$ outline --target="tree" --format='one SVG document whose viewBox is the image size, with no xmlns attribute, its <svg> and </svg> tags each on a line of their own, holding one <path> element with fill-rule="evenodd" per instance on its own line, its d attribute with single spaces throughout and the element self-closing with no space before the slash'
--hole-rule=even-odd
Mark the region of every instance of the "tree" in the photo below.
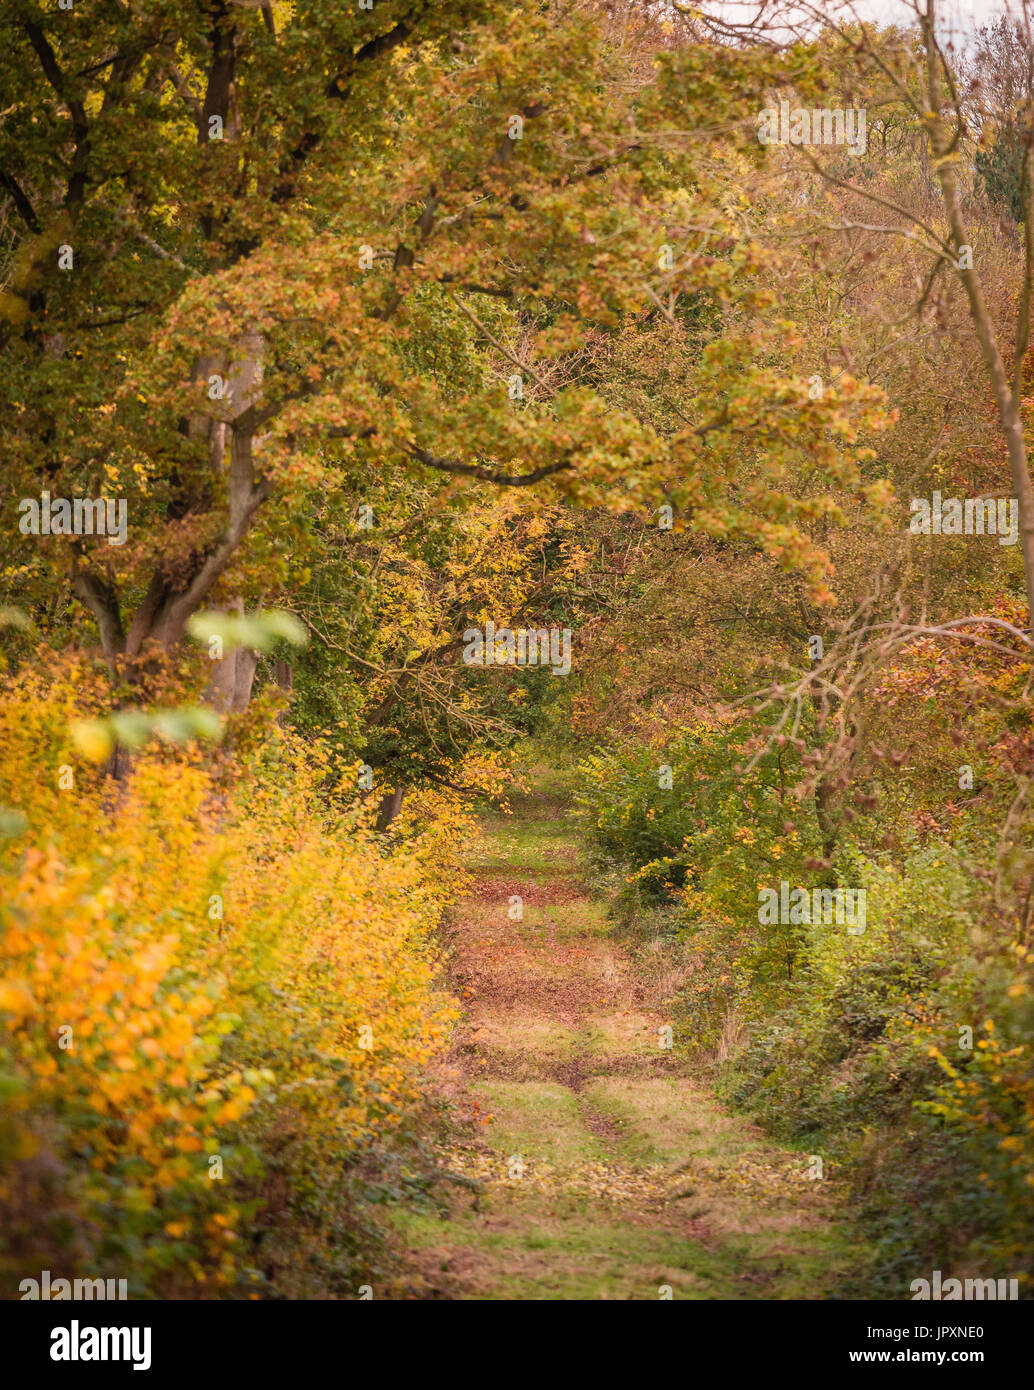
<svg viewBox="0 0 1034 1390">
<path fill-rule="evenodd" d="M 1029 610 L 1034 614 L 1034 498 L 1023 426 L 1023 366 L 1030 342 L 1034 288 L 1034 232 L 1030 231 L 1032 187 L 1029 165 L 1034 154 L 1034 69 L 1031 65 L 1030 7 L 1022 0 L 1020 22 L 1006 25 L 996 38 L 986 35 L 977 58 L 977 72 L 998 71 L 983 102 L 981 81 L 975 72 L 964 87 L 964 61 L 940 26 L 936 0 L 913 0 L 914 30 L 877 32 L 851 9 L 849 22 L 842 24 L 828 6 L 804 3 L 799 39 L 809 47 L 818 26 L 831 41 L 830 71 L 840 75 L 843 86 L 876 107 L 903 113 L 908 124 L 925 138 L 927 167 L 940 196 L 940 215 L 920 206 L 921 196 L 903 200 L 887 196 L 874 182 L 847 176 L 805 146 L 799 153 L 826 183 L 878 209 L 882 220 L 877 226 L 854 217 L 840 225 L 844 231 L 865 229 L 918 244 L 930 257 L 917 310 L 922 313 L 940 276 L 956 274 L 963 291 L 1007 452 L 1011 485 L 1018 501 L 1020 537 Z M 972 230 L 960 177 L 981 126 L 1005 116 L 1023 165 L 1017 190 L 1025 202 L 1022 210 L 1024 267 L 1014 319 L 1003 326 L 995 320 L 972 238 Z M 1007 60 L 994 67 L 988 56 L 1004 54 Z"/>
<path fill-rule="evenodd" d="M 703 527 L 754 527 L 766 545 L 820 573 L 777 489 L 752 513 L 746 492 L 729 508 L 722 499 L 746 444 L 764 464 L 768 450 L 814 452 L 827 472 L 848 469 L 852 405 L 783 410 L 771 429 L 769 402 L 781 383 L 756 374 L 746 394 L 735 389 L 743 363 L 757 346 L 758 251 L 717 207 L 714 130 L 767 75 L 766 60 L 703 44 L 672 48 L 647 14 L 633 32 L 579 6 L 386 0 L 370 10 L 308 3 L 246 7 L 227 0 L 162 0 L 145 14 L 117 1 L 98 12 L 43 10 L 20 0 L 0 20 L 3 88 L 10 94 L 0 137 L 2 184 L 17 233 L 0 302 L 0 388 L 9 404 L 9 485 L 15 498 L 125 498 L 130 520 L 126 545 L 81 535 L 44 537 L 25 569 L 24 546 L 8 567 L 36 599 L 53 595 L 55 569 L 93 617 L 108 664 L 135 673 L 155 645 L 174 650 L 199 607 L 253 599 L 281 585 L 306 531 L 312 494 L 341 490 L 360 503 L 371 478 L 438 477 L 446 490 L 473 479 L 512 489 L 548 484 L 554 496 L 624 507 L 662 499 L 676 473 Z M 680 297 L 697 295 L 714 305 L 729 341 L 702 364 L 695 418 L 666 438 L 564 371 L 590 332 L 612 337 L 632 313 L 669 314 Z M 473 327 L 485 355 L 509 364 L 509 379 L 455 380 L 446 351 L 459 323 Z"/>
</svg>

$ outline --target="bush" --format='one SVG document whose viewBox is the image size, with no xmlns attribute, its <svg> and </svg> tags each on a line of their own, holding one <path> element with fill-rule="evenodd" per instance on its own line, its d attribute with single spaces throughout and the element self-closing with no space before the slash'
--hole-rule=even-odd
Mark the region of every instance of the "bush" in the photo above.
<svg viewBox="0 0 1034 1390">
<path fill-rule="evenodd" d="M 1030 1213 L 1034 1180 L 1034 1015 L 1029 952 L 1000 942 L 1000 933 L 988 929 L 984 884 L 974 872 L 974 850 L 962 834 L 953 845 L 935 842 L 911 850 L 900 868 L 857 857 L 852 874 L 868 890 L 866 931 L 860 938 L 825 928 L 811 928 L 790 1003 L 756 1029 L 749 1046 L 726 1075 L 727 1094 L 773 1131 L 845 1167 L 853 1190 L 852 1204 L 873 1244 L 873 1264 L 866 1274 L 865 1295 L 904 1296 L 909 1281 L 937 1268 L 987 1277 L 1034 1275 L 1034 1226 Z"/>
<path fill-rule="evenodd" d="M 364 1188 L 350 1177 L 400 1131 L 419 1104 L 421 1071 L 447 1034 L 456 1010 L 438 994 L 432 932 L 443 905 L 460 884 L 455 857 L 463 826 L 451 803 L 414 800 L 388 854 L 357 809 L 329 813 L 318 791 L 325 772 L 318 756 L 279 732 L 246 771 L 219 779 L 179 751 L 141 753 L 117 801 L 98 773 L 68 752 L 68 722 L 84 712 L 84 678 L 49 686 L 27 675 L 9 684 L 0 703 L 3 762 L 0 803 L 16 813 L 0 851 L 0 1022 L 0 1095 L 2 1099 L 0 1221 L 4 1275 L 37 1278 L 42 1266 L 64 1276 L 129 1277 L 134 1296 L 199 1296 L 263 1289 L 276 1295 L 339 1292 L 352 1278 Z M 60 765 L 73 768 L 74 786 L 58 787 Z M 293 1226 L 290 1250 L 280 1235 L 288 1216 Z"/>
<path fill-rule="evenodd" d="M 598 859 L 627 869 L 626 894 L 638 903 L 664 901 L 671 905 L 674 925 L 694 951 L 693 976 L 686 995 L 692 1006 L 693 1042 L 713 1046 L 730 1008 L 758 1019 L 780 1002 L 793 975 L 800 943 L 798 928 L 766 929 L 758 923 L 758 888 L 775 886 L 784 878 L 796 883 L 816 879 L 806 863 L 820 854 L 820 837 L 813 811 L 792 794 L 802 775 L 800 753 L 789 744 L 763 756 L 747 773 L 753 729 L 745 721 L 700 722 L 671 732 L 661 746 L 632 738 L 582 763 L 580 800 Z M 659 769 L 666 764 L 672 769 L 672 788 L 659 787 Z"/>
</svg>

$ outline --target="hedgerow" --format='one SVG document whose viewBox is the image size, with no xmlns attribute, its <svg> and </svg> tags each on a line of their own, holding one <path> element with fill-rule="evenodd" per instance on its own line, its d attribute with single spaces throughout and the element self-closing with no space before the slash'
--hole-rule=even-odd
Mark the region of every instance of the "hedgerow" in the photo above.
<svg viewBox="0 0 1034 1390">
<path fill-rule="evenodd" d="M 348 799 L 328 797 L 320 751 L 277 729 L 245 766 L 201 767 L 188 751 L 163 748 L 142 751 L 117 789 L 74 753 L 67 730 L 88 704 L 88 676 L 51 682 L 27 673 L 8 682 L 0 700 L 0 735 L 7 753 L 0 776 L 5 836 L 0 852 L 0 1085 L 2 1092 L 0 1235 L 4 1278 L 33 1277 L 46 1257 L 64 1275 L 129 1276 L 131 1296 L 315 1295 L 353 1290 L 372 1251 L 362 1249 L 379 1153 L 401 1143 L 421 1103 L 421 1074 L 448 1034 L 456 1009 L 438 988 L 434 925 L 461 881 L 456 859 L 464 823 L 448 798 L 417 797 L 387 846 Z M 395 1158 L 387 1184 L 404 1181 L 405 1164 Z"/>
</svg>

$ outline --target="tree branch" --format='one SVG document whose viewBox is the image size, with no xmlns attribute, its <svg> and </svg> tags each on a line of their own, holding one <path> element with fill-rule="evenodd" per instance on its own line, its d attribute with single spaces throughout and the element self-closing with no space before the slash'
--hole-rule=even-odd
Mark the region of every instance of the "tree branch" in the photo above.
<svg viewBox="0 0 1034 1390">
<path fill-rule="evenodd" d="M 512 487 L 529 486 L 545 478 L 572 469 L 570 460 L 544 466 L 529 473 L 516 475 L 502 474 L 480 466 L 436 458 L 419 446 L 411 445 L 408 449 L 409 454 L 425 466 L 439 471 L 473 477 L 499 485 Z"/>
</svg>

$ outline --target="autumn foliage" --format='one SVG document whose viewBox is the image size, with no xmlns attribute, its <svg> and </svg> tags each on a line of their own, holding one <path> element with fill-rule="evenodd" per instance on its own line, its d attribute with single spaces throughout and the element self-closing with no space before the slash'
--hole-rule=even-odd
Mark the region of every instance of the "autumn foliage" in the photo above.
<svg viewBox="0 0 1034 1390">
<path fill-rule="evenodd" d="M 187 755 L 159 749 L 143 754 L 117 800 L 96 770 L 68 754 L 68 725 L 82 703 L 68 678 L 50 685 L 29 675 L 7 685 L 0 708 L 0 734 L 7 749 L 0 800 L 8 809 L 0 869 L 0 1004 L 4 1116 L 0 1130 L 2 1265 L 8 1275 L 50 1258 L 61 1271 L 130 1276 L 131 1296 L 201 1296 L 252 1289 L 298 1290 L 297 1264 L 318 1258 L 315 1285 L 342 1277 L 348 1261 L 334 1219 L 352 1165 L 403 1125 L 416 1100 L 421 1069 L 440 1044 L 455 1013 L 436 989 L 431 929 L 460 881 L 453 862 L 461 823 L 445 803 L 410 811 L 406 847 L 387 854 L 355 808 L 328 809 L 319 758 L 280 732 L 227 787 Z M 281 1247 L 279 1231 L 288 1215 L 294 1225 L 289 1251 Z M 74 790 L 58 788 L 59 765 L 73 771 Z"/>
</svg>

